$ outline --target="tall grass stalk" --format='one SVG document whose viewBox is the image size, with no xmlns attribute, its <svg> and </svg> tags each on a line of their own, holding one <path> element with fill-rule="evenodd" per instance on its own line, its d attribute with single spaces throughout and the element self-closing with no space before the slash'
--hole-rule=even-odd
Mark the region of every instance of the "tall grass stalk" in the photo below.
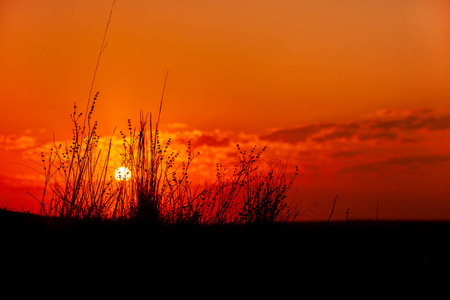
<svg viewBox="0 0 450 300">
<path fill-rule="evenodd" d="M 113 179 L 108 172 L 110 160 L 112 143 L 111 139 L 100 146 L 100 137 L 97 133 L 97 122 L 92 122 L 92 117 L 97 99 L 98 93 L 94 97 L 91 108 L 87 116 L 77 112 L 77 107 L 75 103 L 73 114 L 70 115 L 73 126 L 73 134 L 71 143 L 64 145 L 56 143 L 55 139 L 47 157 L 41 152 L 45 181 L 43 194 L 39 201 L 41 215 L 76 218 L 104 218 L 115 200 L 118 190 L 113 188 Z M 87 124 L 82 126 L 79 124 Z"/>
</svg>

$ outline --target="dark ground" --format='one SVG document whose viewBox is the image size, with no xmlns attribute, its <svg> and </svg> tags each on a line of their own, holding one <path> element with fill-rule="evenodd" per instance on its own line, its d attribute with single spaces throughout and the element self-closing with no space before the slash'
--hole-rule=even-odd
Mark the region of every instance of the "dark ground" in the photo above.
<svg viewBox="0 0 450 300">
<path fill-rule="evenodd" d="M 380 271 L 394 278 L 398 272 L 415 272 L 422 275 L 438 276 L 437 269 L 447 272 L 450 265 L 450 222 L 399 222 L 383 221 L 313 222 L 266 226 L 156 226 L 152 224 L 97 221 L 68 221 L 41 217 L 34 215 L 0 210 L 0 220 L 1 260 L 9 262 L 18 262 L 40 267 L 85 269 L 90 268 L 112 269 L 119 268 L 135 268 L 172 276 L 181 272 L 191 276 L 195 273 L 210 274 L 233 272 L 239 277 L 249 274 L 322 274 L 340 279 L 346 274 L 376 274 Z"/>
</svg>

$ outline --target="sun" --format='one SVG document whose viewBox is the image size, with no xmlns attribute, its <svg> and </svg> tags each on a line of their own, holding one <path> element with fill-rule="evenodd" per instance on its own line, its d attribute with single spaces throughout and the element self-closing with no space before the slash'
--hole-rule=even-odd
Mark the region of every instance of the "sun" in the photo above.
<svg viewBox="0 0 450 300">
<path fill-rule="evenodd" d="M 121 181 L 125 180 L 125 181 L 129 180 L 131 176 L 131 172 L 128 168 L 124 167 L 119 167 L 115 172 L 115 179 L 119 181 Z"/>
</svg>

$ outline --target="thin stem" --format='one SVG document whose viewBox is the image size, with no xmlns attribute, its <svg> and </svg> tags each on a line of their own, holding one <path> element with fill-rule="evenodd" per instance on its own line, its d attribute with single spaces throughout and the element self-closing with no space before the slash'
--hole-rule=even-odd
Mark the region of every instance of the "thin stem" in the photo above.
<svg viewBox="0 0 450 300">
<path fill-rule="evenodd" d="M 84 127 L 86 122 L 86 117 L 87 117 L 90 105 L 90 101 L 97 73 L 102 54 L 104 51 L 106 47 L 106 38 L 110 22 L 111 22 L 114 7 L 116 0 L 113 0 L 112 7 L 111 5 L 110 13 L 103 37 L 102 42 L 99 53 L 94 72 L 89 93 L 85 116 L 84 119 Z"/>
<path fill-rule="evenodd" d="M 328 219 L 326 223 L 330 223 L 329 222 L 334 212 L 336 202 L 339 195 L 340 194 L 337 194 L 334 200 L 334 201 L 333 205 L 332 210 Z"/>
</svg>

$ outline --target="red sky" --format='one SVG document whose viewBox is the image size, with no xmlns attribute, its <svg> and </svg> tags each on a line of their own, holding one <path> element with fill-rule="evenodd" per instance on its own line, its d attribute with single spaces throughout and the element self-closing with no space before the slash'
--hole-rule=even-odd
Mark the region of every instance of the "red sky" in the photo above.
<svg viewBox="0 0 450 300">
<path fill-rule="evenodd" d="M 128 117 L 137 122 L 140 109 L 156 113 L 166 70 L 170 71 L 162 117 L 164 135 L 174 137 L 174 146 L 183 149 L 188 139 L 201 154 L 192 168 L 214 174 L 214 162 L 229 162 L 237 143 L 248 148 L 267 145 L 266 161 L 287 160 L 290 167 L 298 165 L 301 171 L 294 189 L 296 202 L 315 219 L 327 219 L 335 195 L 339 193 L 334 219 L 344 219 L 346 210 L 355 219 L 375 219 L 377 200 L 379 205 L 379 219 L 450 219 L 450 83 L 450 3 L 444 0 L 376 1 L 268 1 L 133 1 L 117 0 L 94 90 L 100 92 L 96 113 L 101 135 L 108 136 L 115 128 L 126 129 Z M 53 138 L 62 141 L 71 139 L 70 115 L 75 100 L 81 108 L 86 104 L 96 61 L 112 1 L 1 0 L 0 8 L 0 205 L 15 209 L 37 206 L 26 193 L 43 183 L 38 173 L 28 167 L 39 168 L 30 157 L 48 147 Z"/>
</svg>

